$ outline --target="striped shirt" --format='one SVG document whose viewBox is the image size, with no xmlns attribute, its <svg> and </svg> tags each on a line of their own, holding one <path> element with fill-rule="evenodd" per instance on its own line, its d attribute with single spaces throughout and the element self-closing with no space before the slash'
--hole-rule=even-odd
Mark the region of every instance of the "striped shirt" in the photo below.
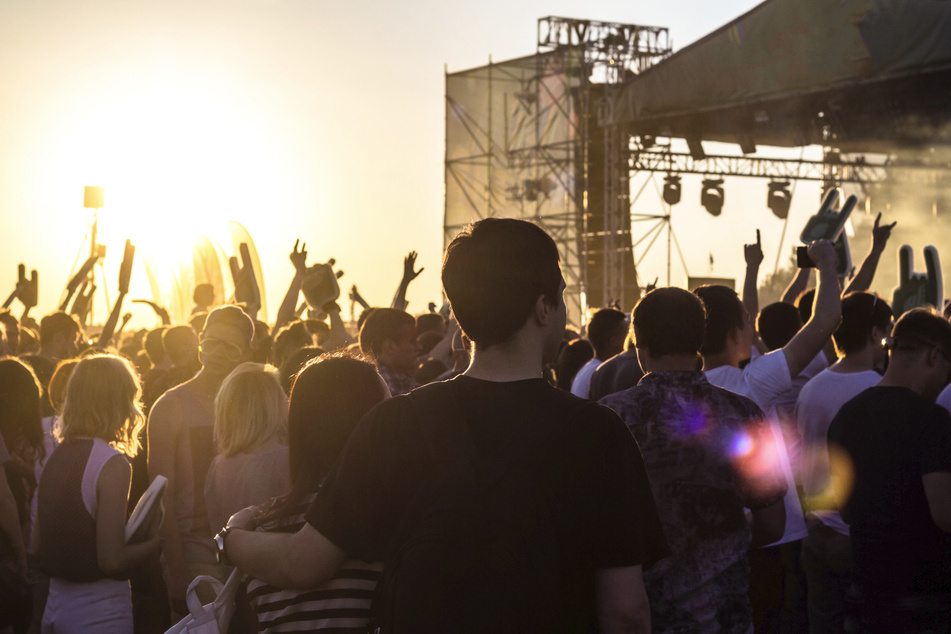
<svg viewBox="0 0 951 634">
<path fill-rule="evenodd" d="M 358 560 L 345 561 L 331 579 L 311 590 L 289 590 L 277 588 L 252 577 L 245 577 L 245 592 L 252 611 L 257 617 L 258 632 L 266 633 L 313 631 L 341 633 L 354 632 L 365 632 L 370 618 L 373 595 L 383 567 L 382 563 L 369 564 Z M 305 513 L 316 494 L 307 497 L 295 510 L 293 514 L 279 522 L 271 522 L 258 527 L 258 531 L 273 532 L 296 532 L 303 526 Z"/>
</svg>

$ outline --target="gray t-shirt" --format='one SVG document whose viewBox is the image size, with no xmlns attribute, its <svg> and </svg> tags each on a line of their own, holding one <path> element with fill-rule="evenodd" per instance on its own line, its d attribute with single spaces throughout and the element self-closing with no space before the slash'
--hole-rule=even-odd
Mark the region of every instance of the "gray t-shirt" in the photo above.
<svg viewBox="0 0 951 634">
<path fill-rule="evenodd" d="M 216 532 L 224 526 L 231 515 L 249 506 L 261 504 L 271 498 L 287 493 L 290 488 L 288 457 L 288 447 L 279 447 L 270 451 L 250 454 L 242 453 L 228 457 L 220 454 L 215 457 L 209 469 L 205 482 L 204 494 L 211 531 Z"/>
</svg>

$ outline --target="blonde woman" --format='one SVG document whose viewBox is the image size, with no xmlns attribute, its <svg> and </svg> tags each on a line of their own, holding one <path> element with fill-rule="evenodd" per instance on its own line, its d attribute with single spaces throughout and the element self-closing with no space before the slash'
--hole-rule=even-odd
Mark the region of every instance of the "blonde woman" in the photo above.
<svg viewBox="0 0 951 634">
<path fill-rule="evenodd" d="M 245 363 L 239 366 L 224 380 L 215 400 L 215 435 L 219 453 L 212 462 L 205 483 L 205 498 L 210 526 L 213 532 L 220 530 L 232 514 L 249 506 L 259 504 L 285 492 L 289 487 L 288 451 L 286 447 L 288 400 L 280 384 L 278 371 L 271 366 L 255 363 Z"/>
<path fill-rule="evenodd" d="M 95 355 L 80 360 L 68 381 L 61 419 L 57 432 L 60 442 L 45 465 L 38 492 L 38 551 L 41 566 L 50 577 L 50 591 L 42 623 L 42 632 L 85 632 L 124 633 L 133 631 L 130 591 L 127 575 L 129 570 L 159 549 L 158 531 L 161 514 L 156 514 L 145 541 L 133 544 L 125 543 L 125 527 L 131 469 L 127 456 L 133 456 L 139 449 L 138 434 L 145 422 L 141 407 L 141 387 L 133 367 L 125 359 L 112 355 Z"/>
</svg>

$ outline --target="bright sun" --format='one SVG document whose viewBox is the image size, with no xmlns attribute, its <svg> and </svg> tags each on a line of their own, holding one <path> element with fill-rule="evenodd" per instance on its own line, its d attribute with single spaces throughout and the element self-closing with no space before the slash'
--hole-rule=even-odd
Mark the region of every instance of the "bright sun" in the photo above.
<svg viewBox="0 0 951 634">
<path fill-rule="evenodd" d="M 122 83 L 122 89 L 73 106 L 64 128 L 53 132 L 62 170 L 70 169 L 69 177 L 53 181 L 70 187 L 73 199 L 82 193 L 77 178 L 85 185 L 105 186 L 105 209 L 99 214 L 100 242 L 107 245 L 108 256 L 120 254 L 126 237 L 137 246 L 137 262 L 150 262 L 153 270 L 171 271 L 190 259 L 195 236 L 208 235 L 231 254 L 227 220 L 254 218 L 276 204 L 284 206 L 280 192 L 287 193 L 288 155 L 269 128 L 267 114 L 255 108 L 261 103 L 213 74 L 166 66 Z M 138 295 L 190 295 L 191 289 L 172 289 L 168 280 L 156 284 L 153 278 L 151 292 Z"/>
</svg>

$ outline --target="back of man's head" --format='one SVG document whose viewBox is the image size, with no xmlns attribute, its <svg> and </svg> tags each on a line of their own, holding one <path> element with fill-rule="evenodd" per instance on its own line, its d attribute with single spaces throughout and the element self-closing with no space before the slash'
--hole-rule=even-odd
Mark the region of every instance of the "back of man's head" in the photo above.
<svg viewBox="0 0 951 634">
<path fill-rule="evenodd" d="M 734 290 L 724 286 L 716 285 L 704 285 L 697 288 L 694 292 L 702 301 L 705 314 L 705 321 L 703 341 L 700 351 L 703 356 L 718 354 L 726 350 L 729 335 L 737 329 L 744 327 L 743 306 Z"/>
<path fill-rule="evenodd" d="M 887 337 L 892 317 L 892 312 L 888 304 L 876 295 L 865 292 L 851 292 L 842 299 L 842 321 L 833 336 L 837 353 L 842 356 L 860 351 L 869 343 L 873 328 L 878 327 Z"/>
<path fill-rule="evenodd" d="M 54 342 L 58 335 L 63 335 L 66 339 L 70 340 L 83 331 L 80 323 L 76 316 L 67 313 L 63 311 L 56 311 L 43 317 L 40 323 L 40 340 L 41 346 L 47 346 Z"/>
<path fill-rule="evenodd" d="M 646 294 L 635 306 L 632 317 L 632 322 L 636 332 L 636 348 L 647 348 L 654 359 L 673 354 L 695 355 L 699 352 L 703 343 L 704 329 L 704 310 L 700 299 L 694 294 L 679 288 L 670 287 L 655 289 Z"/>
<path fill-rule="evenodd" d="M 144 342 L 144 348 L 149 360 L 153 366 L 162 362 L 166 354 L 163 343 L 164 334 L 169 326 L 162 325 L 149 331 Z"/>
<path fill-rule="evenodd" d="M 202 307 L 210 307 L 214 302 L 214 285 L 207 283 L 197 284 L 194 289 L 193 296 L 193 300 L 196 305 Z"/>
<path fill-rule="evenodd" d="M 761 310 L 756 323 L 757 331 L 765 344 L 770 351 L 784 347 L 804 325 L 799 311 L 795 305 L 784 302 L 776 302 L 766 306 Z"/>
<path fill-rule="evenodd" d="M 365 354 L 378 358 L 383 349 L 383 345 L 385 341 L 399 342 L 408 326 L 415 329 L 415 319 L 408 313 L 402 310 L 391 308 L 376 308 L 367 318 L 360 329 L 359 336 L 360 349 Z"/>
<path fill-rule="evenodd" d="M 601 308 L 593 315 L 587 326 L 587 337 L 595 352 L 595 356 L 606 361 L 605 355 L 612 356 L 620 351 L 623 346 L 623 339 L 627 332 L 626 314 L 620 311 L 612 308 Z M 621 338 L 615 350 L 610 350 L 612 338 L 616 339 L 619 335 Z"/>
<path fill-rule="evenodd" d="M 190 325 L 175 325 L 167 328 L 162 335 L 163 346 L 172 363 L 179 368 L 197 359 L 198 337 Z"/>
<path fill-rule="evenodd" d="M 417 334 L 421 335 L 427 332 L 433 331 L 440 335 L 445 334 L 446 326 L 445 320 L 440 313 L 434 313 L 430 312 L 421 314 L 416 317 L 416 324 Z"/>
<path fill-rule="evenodd" d="M 899 318 L 892 331 L 892 358 L 910 356 L 936 347 L 951 363 L 951 324 L 947 320 L 925 308 L 917 308 L 907 312 Z"/>
<path fill-rule="evenodd" d="M 466 227 L 447 247 L 442 268 L 442 283 L 458 324 L 469 339 L 482 348 L 506 342 L 525 325 L 541 295 L 552 308 L 559 305 L 562 279 L 557 248 L 553 240 L 539 227 L 529 222 L 515 219 L 488 218 Z"/>
</svg>

